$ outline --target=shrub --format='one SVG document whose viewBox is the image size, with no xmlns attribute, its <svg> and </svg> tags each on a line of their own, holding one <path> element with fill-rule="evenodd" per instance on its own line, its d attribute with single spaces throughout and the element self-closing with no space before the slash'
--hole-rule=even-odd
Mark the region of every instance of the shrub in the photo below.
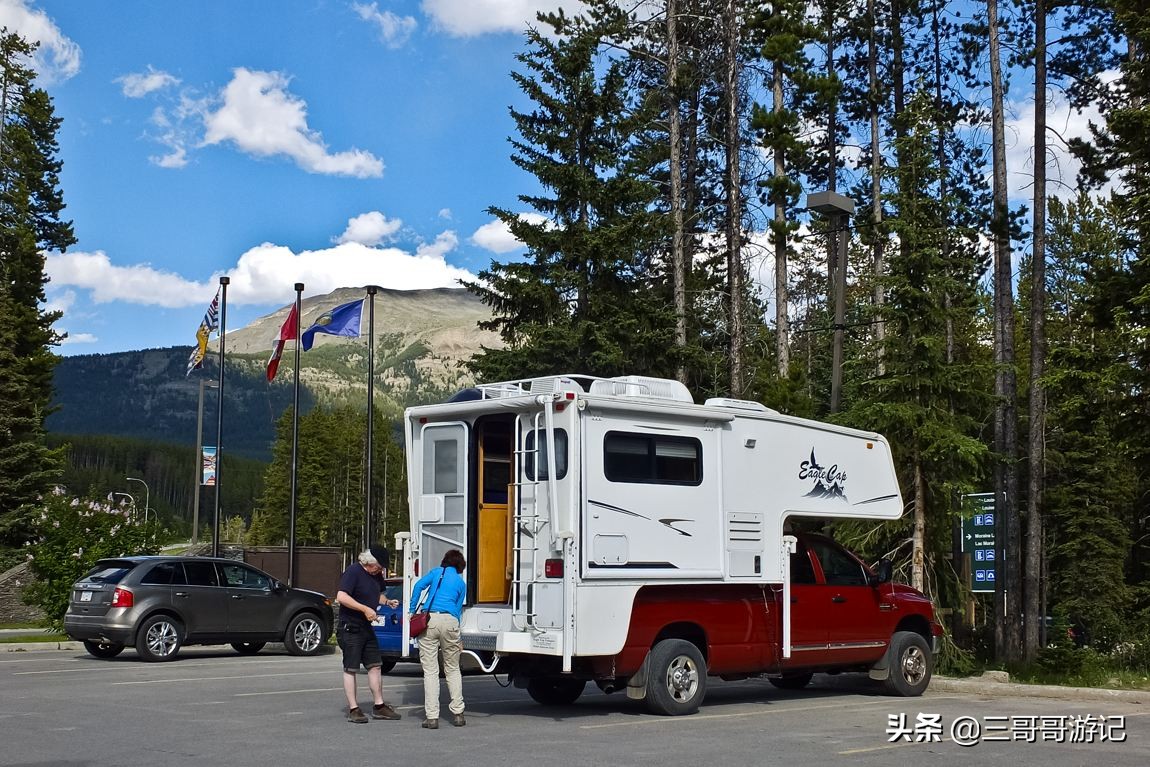
<svg viewBox="0 0 1150 767">
<path fill-rule="evenodd" d="M 36 580 L 26 588 L 23 597 L 25 602 L 38 606 L 45 612 L 52 627 L 61 630 L 70 595 L 71 585 L 89 571 L 98 559 L 158 552 L 158 548 L 148 542 L 152 532 L 136 519 L 131 507 L 99 501 L 67 497 L 63 488 L 56 487 L 48 496 L 41 498 L 41 510 L 32 517 L 37 536 L 27 543 L 29 564 Z"/>
</svg>

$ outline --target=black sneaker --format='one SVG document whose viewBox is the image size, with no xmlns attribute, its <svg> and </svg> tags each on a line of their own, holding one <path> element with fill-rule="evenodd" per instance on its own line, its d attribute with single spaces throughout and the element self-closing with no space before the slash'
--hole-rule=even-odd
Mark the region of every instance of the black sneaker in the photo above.
<svg viewBox="0 0 1150 767">
<path fill-rule="evenodd" d="M 352 723 L 366 723 L 370 720 L 358 706 L 349 710 L 347 717 L 347 720 Z"/>
<path fill-rule="evenodd" d="M 373 705 L 372 714 L 372 719 L 383 720 L 397 720 L 401 719 L 401 715 L 397 712 L 385 702 L 377 705 Z"/>
<path fill-rule="evenodd" d="M 463 714 L 457 714 L 453 715 L 452 722 L 453 726 L 460 727 L 465 726 L 466 722 L 465 718 Z"/>
<path fill-rule="evenodd" d="M 421 727 L 427 729 L 438 729 L 439 725 L 438 719 L 426 719 L 422 722 Z"/>
</svg>

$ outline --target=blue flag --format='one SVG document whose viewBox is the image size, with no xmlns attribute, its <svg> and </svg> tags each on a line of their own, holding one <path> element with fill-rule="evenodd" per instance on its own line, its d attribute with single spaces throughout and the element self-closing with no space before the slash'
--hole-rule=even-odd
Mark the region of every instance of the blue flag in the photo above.
<svg viewBox="0 0 1150 767">
<path fill-rule="evenodd" d="M 322 315 L 306 330 L 302 334 L 302 348 L 305 352 L 313 346 L 315 332 L 338 336 L 355 337 L 360 336 L 360 323 L 362 307 L 364 299 L 359 300 L 344 304 Z"/>
</svg>

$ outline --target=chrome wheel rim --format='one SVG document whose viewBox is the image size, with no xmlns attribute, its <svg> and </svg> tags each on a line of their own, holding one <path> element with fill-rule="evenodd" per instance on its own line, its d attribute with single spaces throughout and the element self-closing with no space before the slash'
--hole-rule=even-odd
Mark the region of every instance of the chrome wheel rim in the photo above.
<svg viewBox="0 0 1150 767">
<path fill-rule="evenodd" d="M 667 690 L 673 700 L 680 703 L 685 703 L 693 698 L 699 688 L 699 669 L 691 658 L 684 655 L 679 655 L 671 662 L 668 668 L 666 680 Z"/>
<path fill-rule="evenodd" d="M 293 639 L 297 647 L 306 652 L 310 652 L 316 649 L 320 645 L 321 637 L 321 630 L 318 621 L 309 618 L 301 620 L 297 623 L 293 633 Z"/>
<path fill-rule="evenodd" d="M 156 623 L 149 627 L 146 637 L 146 646 L 151 653 L 159 657 L 167 657 L 175 651 L 178 643 L 178 634 L 174 625 L 166 621 Z"/>
<path fill-rule="evenodd" d="M 911 647 L 904 653 L 902 663 L 902 672 L 904 680 L 912 685 L 916 685 L 922 681 L 926 673 L 926 658 L 920 647 Z"/>
</svg>

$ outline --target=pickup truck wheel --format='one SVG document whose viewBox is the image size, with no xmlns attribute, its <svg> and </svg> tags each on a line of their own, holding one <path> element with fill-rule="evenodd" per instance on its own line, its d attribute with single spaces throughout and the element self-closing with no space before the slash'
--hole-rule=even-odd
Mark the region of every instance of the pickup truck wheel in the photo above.
<svg viewBox="0 0 1150 767">
<path fill-rule="evenodd" d="M 707 669 L 702 654 L 694 644 L 684 640 L 668 639 L 656 644 L 650 654 L 646 698 L 648 709 L 653 713 L 664 715 L 687 715 L 697 711 L 706 693 L 707 679 Z"/>
<path fill-rule="evenodd" d="M 171 660 L 175 658 L 183 643 L 183 625 L 177 620 L 167 615 L 160 614 L 147 619 L 141 626 L 137 634 L 136 648 L 138 653 L 144 660 L 154 662 Z"/>
<path fill-rule="evenodd" d="M 311 656 L 318 653 L 324 641 L 324 631 L 322 621 L 312 613 L 305 612 L 295 615 L 288 625 L 284 639 L 285 646 L 289 654 L 296 656 Z"/>
<path fill-rule="evenodd" d="M 542 705 L 553 706 L 571 705 L 582 695 L 586 684 L 585 680 L 569 678 L 542 678 L 536 677 L 529 680 L 527 690 L 531 698 Z"/>
<path fill-rule="evenodd" d="M 84 640 L 83 644 L 87 652 L 94 657 L 102 659 L 110 659 L 119 655 L 124 649 L 124 645 L 120 644 L 89 640 Z"/>
<path fill-rule="evenodd" d="M 266 642 L 235 642 L 230 645 L 239 653 L 243 655 L 252 655 L 256 654 L 265 646 Z"/>
<path fill-rule="evenodd" d="M 777 688 L 788 690 L 799 690 L 804 688 L 809 684 L 813 677 L 813 673 L 799 673 L 795 674 L 790 674 L 775 678 L 769 678 L 768 681 Z"/>
<path fill-rule="evenodd" d="M 907 697 L 920 696 L 925 690 L 931 678 L 933 663 L 933 659 L 926 641 L 922 636 L 915 632 L 907 631 L 899 631 L 894 634 L 888 649 L 889 674 L 884 683 L 885 688 L 889 694 Z"/>
</svg>

